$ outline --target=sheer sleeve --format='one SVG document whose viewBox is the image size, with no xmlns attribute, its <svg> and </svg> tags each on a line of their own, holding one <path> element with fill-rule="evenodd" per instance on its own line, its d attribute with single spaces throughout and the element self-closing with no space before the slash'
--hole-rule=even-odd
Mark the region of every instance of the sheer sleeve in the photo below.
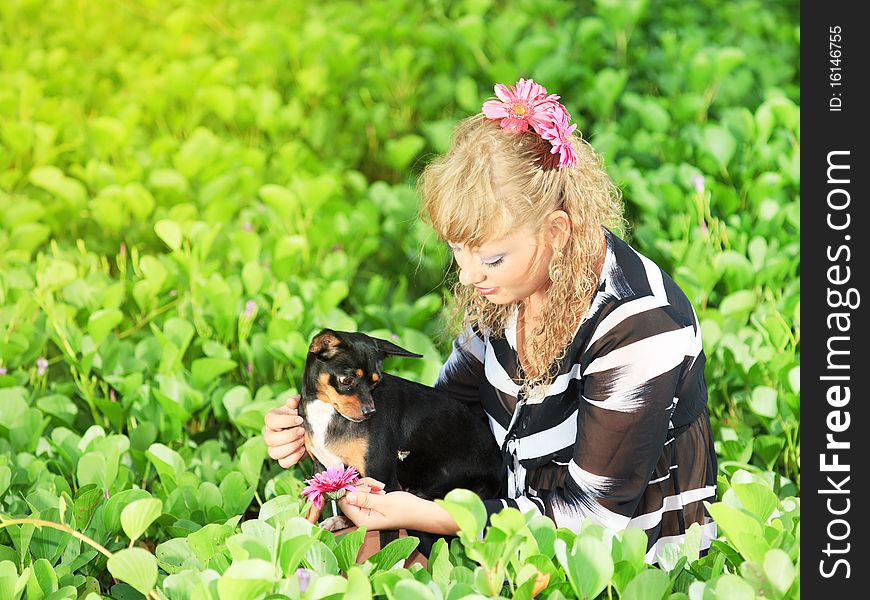
<svg viewBox="0 0 870 600">
<path fill-rule="evenodd" d="M 485 343 L 481 333 L 475 328 L 468 328 L 455 338 L 452 344 L 451 352 L 441 369 L 434 387 L 445 392 L 450 396 L 458 400 L 467 406 L 483 420 L 487 420 L 479 396 L 480 382 L 484 372 Z"/>
<path fill-rule="evenodd" d="M 576 418 L 576 439 L 563 483 L 553 489 L 540 491 L 534 496 L 484 501 L 490 514 L 506 506 L 513 506 L 524 511 L 532 509 L 553 519 L 557 526 L 576 529 L 586 515 L 608 528 L 621 529 L 627 525 L 648 485 L 666 441 L 671 417 L 678 400 L 676 396 L 684 371 L 690 368 L 698 352 L 700 336 L 696 323 L 687 323 L 666 306 L 654 305 L 655 300 L 647 298 L 627 302 L 599 322 L 583 355 Z"/>
</svg>

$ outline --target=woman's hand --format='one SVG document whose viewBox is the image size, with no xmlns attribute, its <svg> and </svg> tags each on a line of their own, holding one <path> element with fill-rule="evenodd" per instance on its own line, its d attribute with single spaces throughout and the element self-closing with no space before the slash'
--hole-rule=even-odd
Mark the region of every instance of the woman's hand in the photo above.
<svg viewBox="0 0 870 600">
<path fill-rule="evenodd" d="M 276 408 L 266 414 L 264 418 L 265 426 L 263 430 L 263 438 L 268 447 L 268 454 L 272 459 L 276 459 L 281 467 L 288 468 L 296 464 L 305 456 L 303 419 L 298 414 L 298 404 L 301 396 L 297 394 L 289 397 L 284 405 Z"/>
<path fill-rule="evenodd" d="M 408 492 L 400 491 L 384 493 L 383 484 L 370 478 L 363 478 L 359 483 L 370 485 L 372 481 L 380 488 L 374 487 L 371 492 L 366 492 L 361 484 L 356 492 L 350 492 L 338 501 L 339 506 L 344 514 L 359 527 L 364 527 L 368 530 L 411 529 L 445 535 L 454 535 L 458 530 L 458 526 L 446 510 L 431 501 L 422 499 Z"/>
</svg>

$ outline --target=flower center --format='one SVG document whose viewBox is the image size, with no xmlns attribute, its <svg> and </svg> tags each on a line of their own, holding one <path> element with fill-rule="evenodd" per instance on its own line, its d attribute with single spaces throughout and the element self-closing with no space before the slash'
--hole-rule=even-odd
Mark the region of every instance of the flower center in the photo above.
<svg viewBox="0 0 870 600">
<path fill-rule="evenodd" d="M 521 104 L 514 104 L 512 107 L 512 111 L 516 116 L 521 117 L 525 116 L 527 111 L 525 106 Z"/>
</svg>

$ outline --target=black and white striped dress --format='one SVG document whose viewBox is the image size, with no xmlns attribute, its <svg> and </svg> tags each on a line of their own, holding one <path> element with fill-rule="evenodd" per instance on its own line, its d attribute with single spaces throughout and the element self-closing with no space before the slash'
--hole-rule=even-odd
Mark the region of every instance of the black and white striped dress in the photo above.
<svg viewBox="0 0 870 600">
<path fill-rule="evenodd" d="M 668 542 L 681 543 L 690 524 L 698 522 L 702 530 L 701 549 L 707 549 L 717 529 L 701 501 L 715 501 L 717 463 L 706 404 L 705 359 L 697 317 L 687 297 L 666 273 L 611 232 L 606 230 L 607 251 L 597 290 L 585 320 L 578 328 L 556 379 L 548 386 L 533 387 L 527 397 L 521 392 L 516 347 L 516 308 L 502 337 L 496 338 L 475 329 L 457 337 L 435 385 L 484 413 L 504 454 L 507 470 L 502 498 L 484 500 L 489 515 L 507 506 L 548 515 L 558 527 L 577 529 L 585 516 L 613 530 L 635 527 L 645 530 L 649 538 L 647 562 L 656 562 L 657 552 Z"/>
</svg>

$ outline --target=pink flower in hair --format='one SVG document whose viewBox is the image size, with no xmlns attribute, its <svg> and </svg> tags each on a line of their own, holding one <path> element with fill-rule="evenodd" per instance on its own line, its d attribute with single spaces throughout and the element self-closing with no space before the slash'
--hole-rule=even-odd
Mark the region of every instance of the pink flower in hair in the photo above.
<svg viewBox="0 0 870 600">
<path fill-rule="evenodd" d="M 312 502 L 317 511 L 323 508 L 324 496 L 331 500 L 336 500 L 342 497 L 346 491 L 357 491 L 353 484 L 357 482 L 359 475 L 354 467 L 341 465 L 340 467 L 330 467 L 326 470 L 314 475 L 312 479 L 304 480 L 307 485 L 302 491 L 301 495 Z"/>
<path fill-rule="evenodd" d="M 501 119 L 501 127 L 518 132 L 526 131 L 530 125 L 534 131 L 540 135 L 543 127 L 550 123 L 552 112 L 560 96 L 554 94 L 548 95 L 546 89 L 532 80 L 521 79 L 513 86 L 509 87 L 502 84 L 495 84 L 494 89 L 495 93 L 499 100 L 488 100 L 483 105 L 483 114 L 490 119 Z"/>
<path fill-rule="evenodd" d="M 560 103 L 557 108 L 553 113 L 549 126 L 545 127 L 541 133 L 542 138 L 550 141 L 552 145 L 551 154 L 559 153 L 560 157 L 559 167 L 567 167 L 574 166 L 577 162 L 577 157 L 570 140 L 570 135 L 577 128 L 577 124 L 569 125 L 570 116 L 565 108 Z"/>
<path fill-rule="evenodd" d="M 500 120 L 501 127 L 518 133 L 526 132 L 530 128 L 543 139 L 552 142 L 551 154 L 559 154 L 559 168 L 574 166 L 578 159 L 570 141 L 571 135 L 577 126 L 569 124 L 570 116 L 565 107 L 558 101 L 560 96 L 553 94 L 548 95 L 545 88 L 531 80 L 521 79 L 510 88 L 502 84 L 495 85 L 495 92 L 499 99 L 486 101 L 483 105 L 483 112 L 486 117 L 493 120 Z"/>
</svg>

